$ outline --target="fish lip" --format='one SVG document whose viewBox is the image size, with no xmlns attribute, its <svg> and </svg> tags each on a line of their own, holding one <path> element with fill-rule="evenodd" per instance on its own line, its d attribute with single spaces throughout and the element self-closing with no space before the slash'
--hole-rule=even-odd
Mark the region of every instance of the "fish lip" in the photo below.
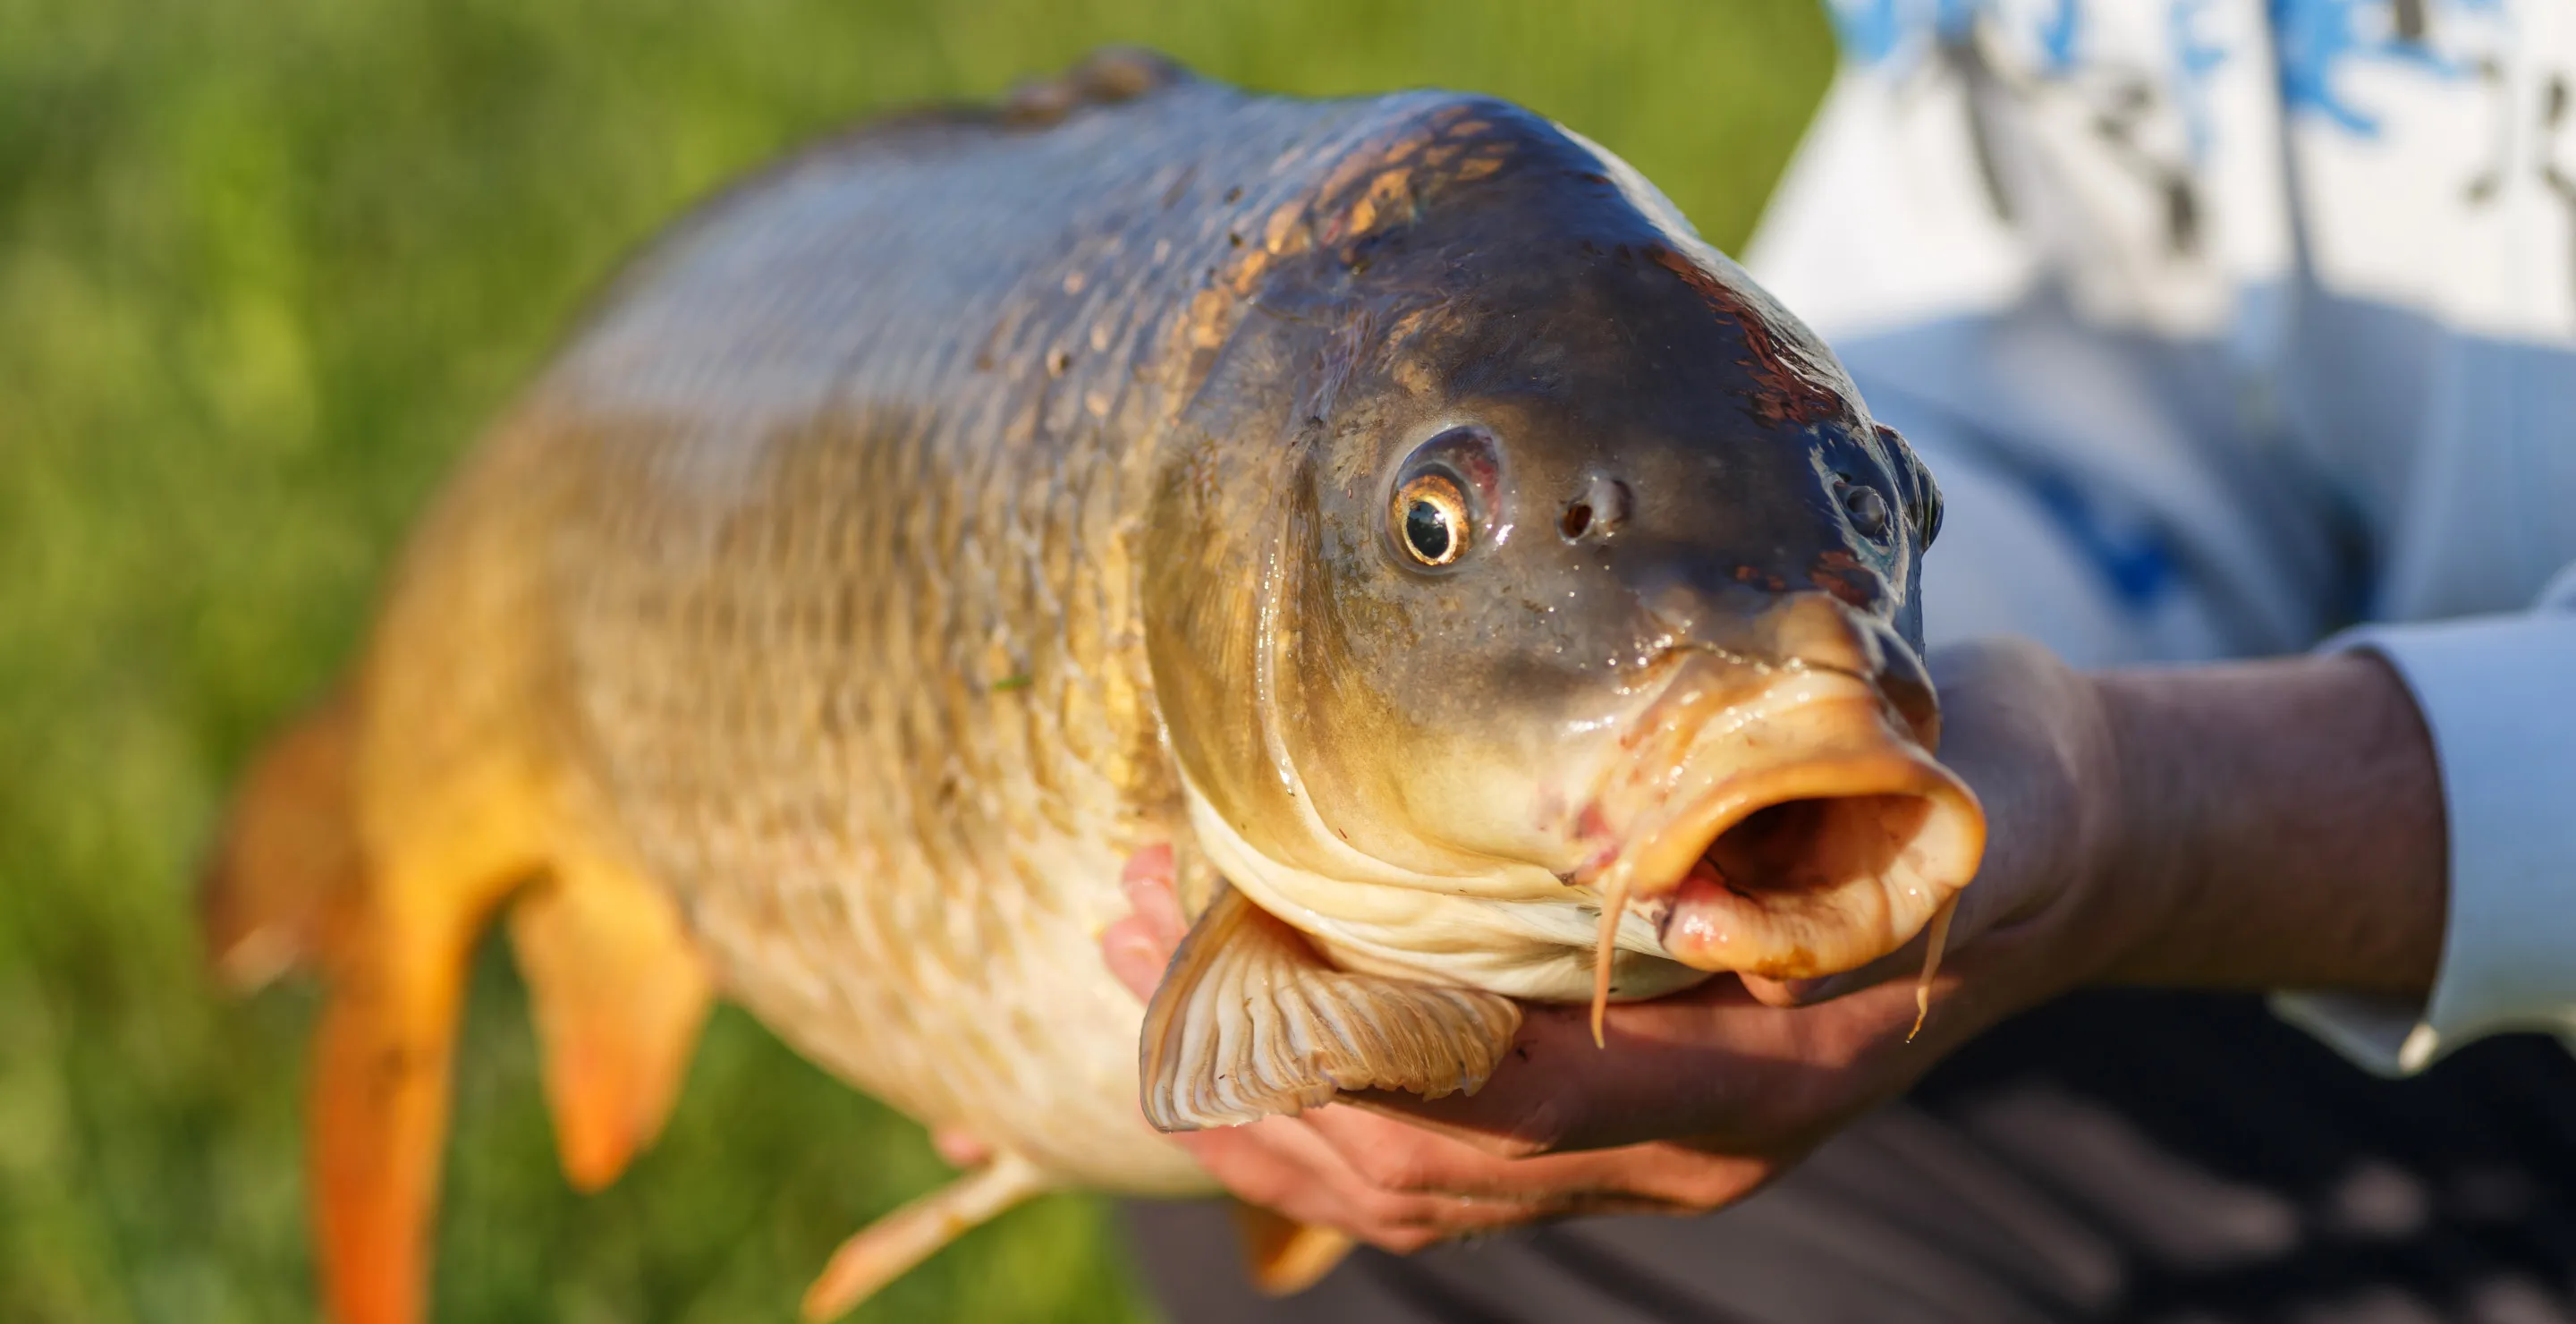
<svg viewBox="0 0 2576 1324">
<path fill-rule="evenodd" d="M 1798 800 L 1901 796 L 1929 799 L 1957 797 L 1973 802 L 1974 794 L 1956 776 L 1910 743 L 1891 742 L 1887 747 L 1820 759 L 1793 760 L 1777 766 L 1752 770 L 1724 779 L 1657 830 L 1652 838 L 1622 851 L 1609 870 L 1627 869 L 1626 885 L 1633 899 L 1644 901 L 1671 894 L 1725 834 L 1763 810 Z"/>
<path fill-rule="evenodd" d="M 1575 876 L 1604 897 L 1604 935 L 1612 933 L 1616 915 L 1638 905 L 1656 909 L 1663 955 L 1699 969 L 1799 979 L 1854 968 L 1902 946 L 1973 876 L 1982 853 L 1985 818 L 1974 792 L 1925 747 L 1938 725 L 1902 710 L 1867 678 L 1843 668 L 1813 662 L 1769 668 L 1767 683 L 1749 698 L 1758 715 L 1714 735 L 1695 734 L 1682 752 L 1682 769 L 1741 761 L 1688 793 L 1653 800 L 1638 811 L 1619 841 Z M 1725 835 L 1767 808 L 1807 800 L 1844 802 L 1860 813 L 1858 802 L 1880 797 L 1919 801 L 1923 812 L 1902 844 L 1890 839 L 1888 866 L 1814 890 L 1708 897 L 1698 888 L 1688 904 L 1730 912 L 1734 932 L 1674 931 L 1685 885 Z M 1765 727 L 1790 737 L 1775 755 L 1745 760 L 1738 733 Z M 1785 687 L 1803 685 L 1807 692 L 1783 702 L 1765 702 Z M 1588 821 L 1605 822 L 1597 801 Z"/>
</svg>

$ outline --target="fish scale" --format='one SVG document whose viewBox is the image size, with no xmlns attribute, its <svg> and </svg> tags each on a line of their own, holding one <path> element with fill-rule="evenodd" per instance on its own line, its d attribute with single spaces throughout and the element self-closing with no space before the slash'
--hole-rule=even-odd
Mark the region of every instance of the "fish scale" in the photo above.
<svg viewBox="0 0 2576 1324">
<path fill-rule="evenodd" d="M 1115 880 L 1125 854 L 1176 823 L 1150 702 L 1129 548 L 1146 473 L 1187 366 L 1173 329 L 1197 292 L 1240 260 L 1234 242 L 1273 193 L 1209 205 L 1300 140 L 1332 145 L 1418 107 L 1276 107 L 1247 116 L 1240 98 L 1211 90 L 1028 138 L 926 125 L 809 157 L 754 200 L 723 205 L 650 265 L 652 293 L 591 326 L 563 371 L 537 388 L 532 413 L 581 419 L 580 503 L 557 538 L 558 565 L 580 591 L 567 623 L 586 753 L 656 876 L 673 888 L 719 964 L 721 985 L 817 1061 L 918 1116 L 959 1123 L 1072 1181 L 1151 1189 L 1203 1188 L 1195 1166 L 1135 1122 L 1133 1050 L 1141 1009 L 1102 969 L 1093 937 L 1126 909 Z M 1151 246 L 1084 238 L 1131 223 L 1135 196 L 1195 223 L 1154 262 Z M 1007 179 L 1015 200 L 1049 196 L 1048 171 L 1091 210 L 1033 216 L 974 197 Z M 990 318 L 995 337 L 921 337 L 906 327 Z M 739 357 L 758 363 L 756 387 L 690 370 Z M 669 600 L 702 629 L 667 630 L 637 604 Z M 821 625 L 836 609 L 858 622 L 856 649 Z M 979 258 L 1030 251 L 1054 254 L 1016 267 Z M 1211 101 L 1226 103 L 1223 134 L 1206 131 Z"/>
<path fill-rule="evenodd" d="M 662 1124 L 710 996 L 729 996 L 826 1069 L 992 1156 L 845 1242 L 806 1302 L 830 1315 L 1014 1200 L 1065 1184 L 1155 1194 L 1209 1189 L 1208 1177 L 1155 1132 L 1248 1122 L 1372 1089 L 1436 1096 L 1480 1087 L 1510 1051 L 1529 999 L 1602 1001 L 1684 989 L 1716 970 L 1852 969 L 1905 943 L 1971 875 L 1983 828 L 1966 788 L 1934 762 L 1913 586 L 1938 499 L 1902 440 L 1872 423 L 1832 357 L 1606 151 L 1502 102 L 1433 92 L 1324 103 L 1251 96 L 1120 54 L 1028 91 L 1003 110 L 903 117 L 809 149 L 710 202 L 630 268 L 423 521 L 353 676 L 251 774 L 208 880 L 208 936 L 227 968 L 261 973 L 309 959 L 332 984 L 317 1042 L 314 1173 L 328 1312 L 342 1324 L 416 1320 L 462 973 L 476 930 L 505 912 L 529 990 L 566 1174 L 585 1188 L 607 1183 Z M 1131 868 L 1168 877 L 1194 924 L 1142 1008 L 1098 951 Z M 1257 1277 L 1284 1288 L 1319 1274 L 1349 1242 L 1270 1221 L 1247 1234 Z"/>
</svg>

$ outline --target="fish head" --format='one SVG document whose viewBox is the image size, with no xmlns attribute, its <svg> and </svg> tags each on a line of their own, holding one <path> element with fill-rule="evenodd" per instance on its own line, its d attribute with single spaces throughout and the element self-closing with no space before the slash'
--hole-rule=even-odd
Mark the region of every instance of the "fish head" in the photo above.
<svg viewBox="0 0 2576 1324">
<path fill-rule="evenodd" d="M 1898 434 L 1876 423 L 1832 353 L 1613 156 L 1557 127 L 1507 109 L 1477 116 L 1508 148 L 1475 184 L 1429 189 L 1403 225 L 1271 270 L 1262 297 L 1198 396 L 1205 427 L 1236 429 L 1220 451 L 1243 466 L 1196 514 L 1202 546 L 1231 548 L 1180 577 L 1225 628 L 1157 644 L 1156 680 L 1193 673 L 1165 695 L 1165 718 L 1219 867 L 1346 963 L 1455 979 L 1525 996 L 1574 997 L 1589 989 L 1596 950 L 1619 996 L 1648 996 L 1725 969 L 1787 979 L 1853 969 L 1904 945 L 1974 874 L 1984 831 L 1974 795 L 1938 761 L 1939 707 L 1921 661 L 1920 560 L 1940 522 L 1938 488 Z"/>
</svg>

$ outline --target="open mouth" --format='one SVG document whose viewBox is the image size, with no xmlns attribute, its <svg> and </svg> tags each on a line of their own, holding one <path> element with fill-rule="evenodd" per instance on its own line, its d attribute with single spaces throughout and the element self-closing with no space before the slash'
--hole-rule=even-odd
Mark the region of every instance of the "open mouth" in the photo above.
<svg viewBox="0 0 2576 1324">
<path fill-rule="evenodd" d="M 1654 917 L 1667 955 L 1695 968 L 1787 980 L 1855 970 L 1895 951 L 1946 913 L 1949 901 L 1973 877 L 1983 849 L 1984 821 L 1973 792 L 1935 760 L 1868 682 L 1846 673 L 1815 671 L 1782 676 L 1752 695 L 1713 696 L 1661 721 L 1637 751 L 1636 772 L 1603 792 L 1604 806 L 1628 808 L 1616 853 L 1591 881 L 1603 895 L 1603 942 L 1595 980 L 1595 1019 L 1608 995 L 1608 942 L 1621 915 L 1634 905 Z"/>
<path fill-rule="evenodd" d="M 1683 881 L 1678 894 L 1696 899 L 1699 892 L 1723 893 L 1746 905 L 1761 905 L 1773 898 L 1802 898 L 1828 893 L 1848 880 L 1882 876 L 1896 864 L 1934 810 L 1930 800 L 1920 796 L 1892 793 L 1794 799 L 1757 809 L 1718 836 Z"/>
</svg>

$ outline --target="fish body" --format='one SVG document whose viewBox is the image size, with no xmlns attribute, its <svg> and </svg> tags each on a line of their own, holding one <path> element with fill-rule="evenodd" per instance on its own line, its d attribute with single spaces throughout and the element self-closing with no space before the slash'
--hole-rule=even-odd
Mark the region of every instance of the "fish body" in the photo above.
<svg viewBox="0 0 2576 1324">
<path fill-rule="evenodd" d="M 988 111 L 902 117 L 808 149 L 703 206 L 635 263 L 449 486 L 405 553 L 366 653 L 336 697 L 253 775 L 207 896 L 216 952 L 239 974 L 310 959 L 332 984 L 315 1095 L 318 1210 L 333 1312 L 344 1321 L 413 1318 L 462 952 L 485 919 L 506 909 L 535 1005 L 568 1173 L 601 1184 L 660 1124 L 708 996 L 736 999 L 818 1064 L 923 1121 L 971 1132 L 1002 1158 L 863 1247 L 842 1285 L 863 1288 L 1019 1194 L 1053 1184 L 1171 1195 L 1210 1183 L 1156 1127 L 1225 1124 L 1370 1087 L 1473 1089 L 1511 1038 L 1510 998 L 1650 997 L 1729 968 L 1788 974 L 1856 965 L 1904 943 L 1974 870 L 1973 806 L 1934 764 L 1913 586 L 1938 494 L 1825 353 L 1608 152 L 1505 102 L 1433 91 L 1323 103 L 1252 95 L 1120 53 Z M 1129 858 L 1170 843 L 1199 923 L 1148 1016 L 1099 960 Z"/>
</svg>

